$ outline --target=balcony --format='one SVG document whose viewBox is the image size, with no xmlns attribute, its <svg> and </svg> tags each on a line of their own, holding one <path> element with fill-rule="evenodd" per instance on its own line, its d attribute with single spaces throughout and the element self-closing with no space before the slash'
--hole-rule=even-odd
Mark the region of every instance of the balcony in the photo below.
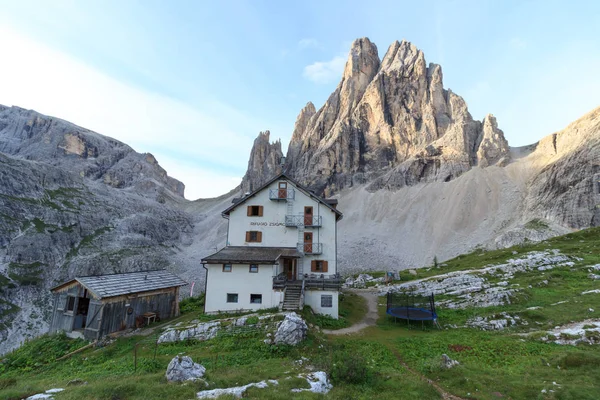
<svg viewBox="0 0 600 400">
<path fill-rule="evenodd" d="M 283 273 L 273 277 L 273 289 L 282 289 L 289 286 L 296 287 L 301 287 L 303 280 L 305 289 L 337 290 L 341 288 L 343 281 L 339 274 L 331 275 L 327 275 L 306 274 L 298 280 L 289 281 L 284 273 Z"/>
<path fill-rule="evenodd" d="M 322 217 L 320 216 L 291 215 L 285 215 L 285 227 L 296 227 L 300 226 L 311 227 L 322 227 Z"/>
<path fill-rule="evenodd" d="M 270 189 L 269 192 L 269 196 L 270 200 L 279 201 L 284 201 L 291 200 L 295 199 L 295 190 L 293 189 Z"/>
<path fill-rule="evenodd" d="M 298 243 L 297 245 L 298 251 L 305 253 L 303 254 L 315 255 L 322 254 L 323 250 L 322 249 L 322 243 Z"/>
</svg>

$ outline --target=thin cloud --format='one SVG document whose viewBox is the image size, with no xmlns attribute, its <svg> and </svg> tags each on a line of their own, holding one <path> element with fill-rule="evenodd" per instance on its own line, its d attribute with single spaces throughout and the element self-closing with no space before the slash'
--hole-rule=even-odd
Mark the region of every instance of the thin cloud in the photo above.
<svg viewBox="0 0 600 400">
<path fill-rule="evenodd" d="M 304 67 L 303 73 L 303 77 L 313 82 L 320 84 L 327 84 L 339 80 L 342 75 L 346 61 L 344 57 L 340 56 L 335 56 L 331 61 L 317 62 Z"/>
<path fill-rule="evenodd" d="M 303 38 L 305 39 L 301 39 L 298 43 L 298 47 L 301 49 L 306 49 L 311 48 L 322 49 L 322 46 L 323 47 L 319 41 L 313 38 Z"/>
<path fill-rule="evenodd" d="M 511 39 L 509 43 L 512 48 L 519 49 L 519 50 L 524 49 L 527 47 L 527 42 L 522 39 L 518 37 L 515 37 Z"/>
<path fill-rule="evenodd" d="M 210 103 L 201 111 L 183 102 L 123 83 L 65 54 L 33 41 L 6 27 L 0 27 L 4 51 L 12 55 L 11 60 L 0 63 L 0 104 L 19 106 L 64 119 L 127 143 L 140 152 L 152 152 L 161 164 L 172 154 L 181 154 L 182 158 L 198 160 L 199 165 L 210 165 L 213 170 L 245 171 L 246 162 L 253 138 L 240 134 L 225 121 L 241 119 L 253 124 L 244 114 L 224 104 Z M 216 195 L 213 184 L 207 185 L 199 166 L 194 174 L 188 169 L 178 168 L 174 162 L 166 168 L 170 176 L 183 181 L 186 185 L 189 198 Z M 227 189 L 219 187 L 225 193 L 236 185 Z M 220 117 L 229 114 L 230 119 Z"/>
</svg>

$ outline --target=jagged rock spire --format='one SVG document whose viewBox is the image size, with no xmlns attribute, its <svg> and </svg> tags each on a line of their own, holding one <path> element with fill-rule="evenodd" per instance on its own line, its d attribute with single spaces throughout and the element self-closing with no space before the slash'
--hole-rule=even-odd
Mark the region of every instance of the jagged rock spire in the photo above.
<svg viewBox="0 0 600 400">
<path fill-rule="evenodd" d="M 299 114 L 288 150 L 285 171 L 301 182 L 326 195 L 357 183 L 370 183 L 373 190 L 384 187 L 395 188 L 433 180 L 449 181 L 477 165 L 484 166 L 509 163 L 510 158 L 509 146 L 492 116 L 480 122 L 473 119 L 463 98 L 443 88 L 443 76 L 441 66 L 434 64 L 427 66 L 423 52 L 406 40 L 393 42 L 380 62 L 376 46 L 367 37 L 353 41 L 341 81 L 318 112 L 312 103 L 308 103 Z"/>
<path fill-rule="evenodd" d="M 251 192 L 259 187 L 274 176 L 282 172 L 281 159 L 283 155 L 281 148 L 281 140 L 270 143 L 270 131 L 266 130 L 267 131 L 261 132 L 255 140 L 251 152 L 247 172 L 243 178 L 241 186 L 244 192 Z"/>
</svg>

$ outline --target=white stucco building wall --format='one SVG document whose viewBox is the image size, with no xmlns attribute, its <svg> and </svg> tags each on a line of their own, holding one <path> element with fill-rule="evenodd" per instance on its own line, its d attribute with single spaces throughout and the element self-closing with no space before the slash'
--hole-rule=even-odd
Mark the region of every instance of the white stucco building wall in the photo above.
<svg viewBox="0 0 600 400">
<path fill-rule="evenodd" d="M 274 267 L 271 265 L 258 265 L 258 273 L 249 272 L 249 264 L 232 264 L 231 272 L 223 272 L 223 264 L 207 264 L 208 272 L 208 280 L 206 290 L 206 305 L 205 312 L 212 313 L 223 311 L 246 310 L 255 310 L 263 308 L 267 308 L 278 307 L 282 299 L 283 291 L 274 291 L 272 280 Z M 251 303 L 250 300 L 252 294 L 262 294 L 262 304 Z M 238 294 L 238 303 L 227 302 L 227 293 Z"/>
<path fill-rule="evenodd" d="M 229 219 L 227 242 L 226 247 L 208 258 L 214 261 L 203 261 L 207 268 L 206 297 L 205 312 L 230 311 L 277 307 L 283 304 L 284 296 L 283 290 L 273 288 L 273 278 L 284 271 L 284 259 L 293 260 L 296 266 L 294 275 L 290 280 L 329 278 L 337 273 L 336 222 L 342 216 L 338 211 L 333 209 L 322 200 L 298 187 L 286 177 L 281 177 L 224 211 L 224 216 Z M 232 263 L 231 272 L 223 272 L 223 263 L 213 260 L 219 260 L 218 254 L 225 254 L 227 249 L 235 249 L 236 253 L 245 252 L 244 248 L 248 248 L 248 254 L 259 248 L 285 249 L 295 255 L 278 258 L 268 265 L 260 264 L 258 273 L 249 273 L 249 263 Z M 313 288 L 306 288 L 304 296 L 304 304 L 310 306 L 315 313 L 326 314 L 337 319 L 339 298 L 337 290 L 317 290 Z M 286 216 L 295 215 L 297 221 L 304 221 L 305 207 L 312 207 L 314 218 L 321 222 L 316 226 L 286 226 Z M 304 254 L 305 233 L 312 233 L 313 248 L 321 250 L 316 254 Z M 277 195 L 281 182 L 287 182 L 287 190 L 290 195 L 285 199 L 272 200 L 270 196 Z M 326 261 L 327 271 L 311 271 L 312 260 Z M 251 303 L 250 298 L 252 294 L 262 294 L 262 300 L 260 304 Z M 260 241 L 250 241 L 247 232 L 260 232 Z M 322 295 L 331 296 L 331 307 L 322 307 Z M 247 209 L 252 206 L 260 207 L 260 215 L 252 216 Z M 227 293 L 237 294 L 237 303 L 227 302 Z"/>
</svg>

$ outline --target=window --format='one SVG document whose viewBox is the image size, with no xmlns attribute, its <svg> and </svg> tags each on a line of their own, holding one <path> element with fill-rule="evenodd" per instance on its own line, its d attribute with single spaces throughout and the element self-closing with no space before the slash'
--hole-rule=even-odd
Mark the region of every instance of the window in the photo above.
<svg viewBox="0 0 600 400">
<path fill-rule="evenodd" d="M 262 304 L 262 294 L 251 294 L 250 297 L 250 303 L 253 304 Z"/>
<path fill-rule="evenodd" d="M 252 273 L 258 273 L 259 268 L 257 264 L 250 264 L 249 268 L 249 272 Z"/>
<path fill-rule="evenodd" d="M 328 272 L 328 262 L 324 260 L 312 260 L 311 263 L 311 272 L 319 272 L 323 273 Z"/>
<path fill-rule="evenodd" d="M 333 296 L 331 295 L 321 295 L 321 307 L 326 308 L 332 308 L 333 298 Z"/>
<path fill-rule="evenodd" d="M 227 293 L 227 303 L 238 303 L 238 294 L 236 293 Z"/>
<path fill-rule="evenodd" d="M 258 231 L 247 231 L 246 234 L 246 242 L 262 242 L 262 232 Z"/>
<path fill-rule="evenodd" d="M 247 216 L 263 216 L 263 206 L 255 205 L 251 205 L 247 207 Z"/>
<path fill-rule="evenodd" d="M 222 271 L 225 272 L 232 272 L 232 265 L 230 264 L 223 264 L 223 266 Z"/>
<path fill-rule="evenodd" d="M 67 298 L 67 302 L 66 311 L 68 312 L 72 312 L 74 311 L 75 301 L 75 297 L 71 296 L 68 296 Z"/>
</svg>

